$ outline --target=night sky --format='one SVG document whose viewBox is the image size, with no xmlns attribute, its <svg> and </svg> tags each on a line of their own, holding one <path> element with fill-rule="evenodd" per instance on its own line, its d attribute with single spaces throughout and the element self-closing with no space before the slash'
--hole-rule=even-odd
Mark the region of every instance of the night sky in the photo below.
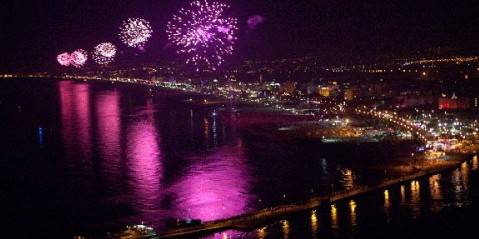
<svg viewBox="0 0 479 239">
<path fill-rule="evenodd" d="M 477 54 L 479 47 L 477 43 L 479 39 L 479 4 L 472 1 L 435 1 L 389 0 L 376 1 L 358 0 L 313 0 L 301 1 L 269 0 L 224 0 L 232 5 L 229 14 L 240 18 L 240 30 L 234 55 L 229 58 L 230 62 L 248 59 L 266 59 L 310 55 L 316 55 L 331 61 L 354 61 L 394 55 L 401 56 L 419 52 L 424 53 L 441 46 L 441 53 Z M 164 27 L 171 16 L 188 2 L 180 0 L 50 0 L 46 1 L 2 0 L 0 4 L 1 17 L 0 34 L 1 47 L 0 71 L 13 70 L 32 70 L 51 69 L 56 67 L 55 57 L 58 53 L 79 48 L 91 50 L 93 46 L 101 42 L 110 41 L 120 45 L 117 37 L 119 24 L 127 17 L 141 17 L 149 20 L 152 24 L 155 32 L 144 53 L 140 54 L 124 47 L 121 48 L 124 60 L 128 59 L 129 63 L 163 63 L 173 60 L 180 60 L 174 53 L 174 49 L 168 46 Z M 248 30 L 246 23 L 248 16 L 261 15 L 267 18 L 266 22 L 253 30 Z"/>
</svg>

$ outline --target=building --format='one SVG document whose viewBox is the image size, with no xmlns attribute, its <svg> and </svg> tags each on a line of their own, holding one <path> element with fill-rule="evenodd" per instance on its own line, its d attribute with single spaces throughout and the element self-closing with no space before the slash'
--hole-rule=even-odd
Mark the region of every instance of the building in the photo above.
<svg viewBox="0 0 479 239">
<path fill-rule="evenodd" d="M 331 87 L 323 86 L 318 86 L 318 94 L 321 96 L 326 97 L 330 97 L 332 93 L 332 89 Z"/>
<path fill-rule="evenodd" d="M 461 110 L 468 109 L 471 107 L 470 102 L 468 98 L 458 98 L 454 93 L 452 97 L 448 98 L 449 97 L 443 97 L 439 98 L 438 103 L 438 108 L 441 110 Z"/>
<path fill-rule="evenodd" d="M 351 101 L 355 99 L 359 96 L 359 90 L 360 89 L 352 87 L 354 88 L 348 88 L 344 90 L 344 100 L 349 101 Z"/>
<path fill-rule="evenodd" d="M 284 94 L 293 95 L 294 91 L 295 93 L 296 87 L 296 83 L 294 82 L 288 81 L 290 82 L 287 82 L 283 84 L 281 84 L 281 86 L 280 91 Z"/>
</svg>

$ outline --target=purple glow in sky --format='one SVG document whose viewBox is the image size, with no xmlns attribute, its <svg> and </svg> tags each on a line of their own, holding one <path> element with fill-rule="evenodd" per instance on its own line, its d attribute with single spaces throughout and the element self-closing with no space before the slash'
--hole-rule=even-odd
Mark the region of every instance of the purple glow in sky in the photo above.
<svg viewBox="0 0 479 239">
<path fill-rule="evenodd" d="M 177 53 L 186 57 L 186 63 L 196 66 L 197 70 L 203 67 L 214 70 L 224 62 L 224 57 L 233 53 L 233 47 L 236 41 L 237 23 L 237 19 L 232 17 L 225 16 L 225 10 L 231 7 L 227 5 L 216 1 L 210 2 L 206 0 L 197 0 L 191 2 L 187 8 L 182 8 L 172 19 L 167 25 L 167 32 L 169 41 L 174 45 L 178 47 Z"/>
<path fill-rule="evenodd" d="M 249 30 L 253 30 L 254 29 L 259 25 L 265 22 L 266 20 L 266 18 L 260 15 L 253 15 L 255 16 L 250 16 L 247 21 L 248 26 Z"/>
</svg>

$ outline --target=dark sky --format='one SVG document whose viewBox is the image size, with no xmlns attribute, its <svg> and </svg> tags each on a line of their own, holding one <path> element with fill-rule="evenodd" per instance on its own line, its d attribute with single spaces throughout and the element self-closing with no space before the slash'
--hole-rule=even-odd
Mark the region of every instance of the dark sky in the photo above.
<svg viewBox="0 0 479 239">
<path fill-rule="evenodd" d="M 411 0 L 385 0 L 379 1 L 357 0 L 229 0 L 217 0 L 230 3 L 232 7 L 229 13 L 240 18 L 240 31 L 236 50 L 230 61 L 252 58 L 269 58 L 311 55 L 317 55 L 329 60 L 347 60 L 367 59 L 376 56 L 411 53 L 419 51 L 424 52 L 431 48 L 451 49 L 455 52 L 475 54 L 479 51 L 479 4 L 473 1 Z M 188 2 L 180 0 L 40 0 L 33 1 L 16 0 L 1 0 L 0 5 L 1 16 L 0 35 L 0 71 L 30 69 L 35 70 L 56 67 L 55 57 L 58 53 L 81 48 L 89 50 L 98 43 L 109 40 L 120 45 L 117 38 L 118 26 L 126 17 L 141 17 L 151 20 L 155 33 L 148 45 L 146 53 L 137 55 L 135 51 L 122 47 L 122 59 L 134 62 L 166 62 L 172 60 L 180 60 L 167 45 L 165 25 L 172 14 Z M 267 21 L 252 31 L 248 31 L 246 25 L 246 17 L 258 14 L 266 17 Z"/>
</svg>

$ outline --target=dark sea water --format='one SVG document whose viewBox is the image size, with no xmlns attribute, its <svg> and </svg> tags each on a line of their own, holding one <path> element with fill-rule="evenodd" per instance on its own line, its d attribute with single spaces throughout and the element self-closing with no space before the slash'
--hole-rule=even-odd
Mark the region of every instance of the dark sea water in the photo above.
<svg viewBox="0 0 479 239">
<path fill-rule="evenodd" d="M 151 91 L 141 86 L 49 80 L 20 79 L 0 82 L 0 158 L 2 173 L 2 224 L 8 233 L 15 233 L 15 238 L 71 238 L 76 235 L 99 237 L 131 225 L 144 222 L 160 232 L 169 229 L 171 220 L 189 218 L 207 221 L 230 217 L 257 209 L 328 193 L 332 190 L 341 190 L 375 182 L 384 177 L 382 173 L 367 170 L 361 165 L 379 162 L 384 164 L 411 152 L 413 145 L 380 144 L 360 145 L 352 144 L 326 145 L 310 140 L 279 137 L 265 129 L 265 125 L 243 124 L 247 113 L 231 114 L 221 112 L 218 105 L 206 105 L 185 102 L 191 97 L 200 102 L 204 97 L 184 95 L 168 91 Z M 248 238 L 413 238 L 423 235 L 434 237 L 463 236 L 472 231 L 479 220 L 477 206 L 478 198 L 477 157 L 455 171 L 391 188 L 385 191 L 274 221 L 264 223 L 242 231 L 227 231 L 203 236 L 207 238 L 243 237 Z"/>
</svg>

